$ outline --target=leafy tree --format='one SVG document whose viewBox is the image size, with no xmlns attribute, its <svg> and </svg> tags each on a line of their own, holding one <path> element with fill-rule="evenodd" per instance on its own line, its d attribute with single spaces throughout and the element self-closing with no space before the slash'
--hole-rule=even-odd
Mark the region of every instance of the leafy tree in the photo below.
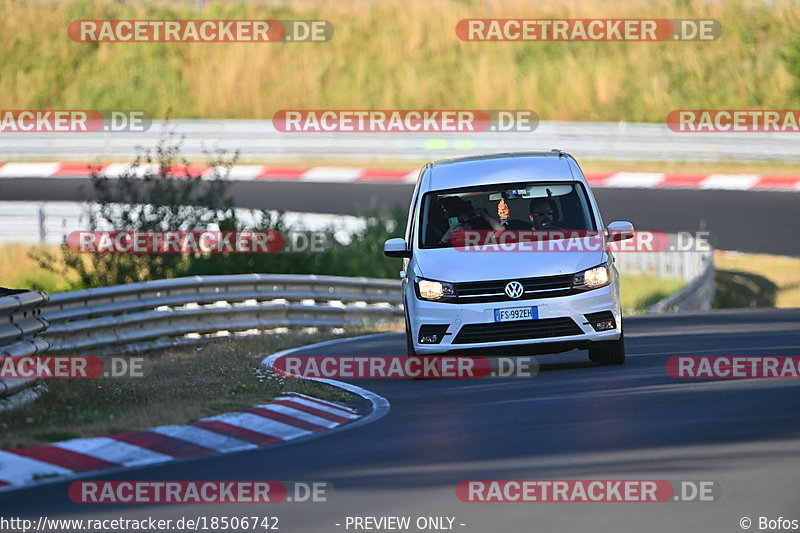
<svg viewBox="0 0 800 533">
<path fill-rule="evenodd" d="M 104 175 L 98 165 L 91 174 L 94 199 L 87 207 L 88 229 L 92 231 L 156 232 L 171 231 L 205 231 L 212 229 L 223 231 L 276 231 L 286 235 L 303 229 L 287 226 L 283 212 L 251 211 L 254 222 L 248 225 L 237 218 L 229 192 L 229 174 L 239 154 L 219 150 L 209 155 L 210 172 L 202 176 L 194 173 L 189 161 L 181 156 L 180 149 L 183 139 L 169 130 L 154 149 L 142 151 L 123 174 L 115 178 Z M 404 233 L 406 215 L 404 208 L 397 206 L 387 212 L 370 211 L 362 214 L 366 224 L 344 241 L 336 239 L 336 229 L 331 226 L 322 230 L 324 250 L 289 251 L 280 253 L 184 254 L 78 253 L 65 247 L 57 255 L 42 250 L 32 255 L 44 269 L 65 276 L 78 274 L 73 288 L 97 287 L 193 275 L 260 273 L 323 274 L 331 275 L 397 278 L 401 260 L 383 257 L 382 251 L 384 240 Z"/>
</svg>

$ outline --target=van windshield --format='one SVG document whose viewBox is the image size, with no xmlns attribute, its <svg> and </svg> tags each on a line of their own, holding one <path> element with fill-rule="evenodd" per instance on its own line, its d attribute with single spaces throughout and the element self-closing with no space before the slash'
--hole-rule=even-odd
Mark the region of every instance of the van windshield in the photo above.
<svg viewBox="0 0 800 533">
<path fill-rule="evenodd" d="M 566 234 L 570 232 L 595 231 L 596 227 L 587 196 L 582 184 L 575 182 L 560 183 L 536 182 L 523 182 L 430 192 L 425 195 L 420 223 L 420 248 L 453 247 L 458 240 L 453 237 L 463 231 L 514 232 L 518 235 L 530 234 L 532 230 L 553 235 Z"/>
</svg>

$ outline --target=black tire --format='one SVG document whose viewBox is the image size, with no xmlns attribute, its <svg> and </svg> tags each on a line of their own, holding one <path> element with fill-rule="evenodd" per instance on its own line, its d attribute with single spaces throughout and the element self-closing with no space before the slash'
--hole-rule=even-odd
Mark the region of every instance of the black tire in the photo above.
<svg viewBox="0 0 800 533">
<path fill-rule="evenodd" d="M 626 359 L 624 341 L 624 333 L 621 333 L 619 339 L 615 341 L 606 341 L 594 343 L 589 349 L 589 359 L 594 362 L 604 365 L 623 365 Z"/>
<path fill-rule="evenodd" d="M 414 347 L 412 334 L 410 324 L 407 316 L 405 320 L 406 344 L 407 357 L 414 357 L 417 355 Z"/>
</svg>

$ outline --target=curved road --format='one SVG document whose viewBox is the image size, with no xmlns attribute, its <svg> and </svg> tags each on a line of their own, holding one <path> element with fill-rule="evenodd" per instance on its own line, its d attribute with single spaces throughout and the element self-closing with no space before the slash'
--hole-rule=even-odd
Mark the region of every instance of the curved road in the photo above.
<svg viewBox="0 0 800 533">
<path fill-rule="evenodd" d="M 65 482 L 0 494 L 0 508 L 8 515 L 127 518 L 272 514 L 279 517 L 281 532 L 343 532 L 345 516 L 455 516 L 455 530 L 466 532 L 675 532 L 740 531 L 739 519 L 750 516 L 757 531 L 758 516 L 800 518 L 800 381 L 795 379 L 677 380 L 665 375 L 664 363 L 671 355 L 800 355 L 800 309 L 762 309 L 629 318 L 625 323 L 629 360 L 623 367 L 598 367 L 588 363 L 583 351 L 540 357 L 541 372 L 533 378 L 425 381 L 391 380 L 358 380 L 359 384 L 389 399 L 392 412 L 372 424 L 305 443 L 155 467 L 98 477 L 121 480 L 207 480 L 212 479 L 327 480 L 337 489 L 329 503 L 285 503 L 272 506 L 224 505 L 214 506 L 78 506 L 68 501 Z M 455 496 L 454 485 L 464 479 L 562 479 L 567 478 L 706 480 L 718 482 L 720 493 L 716 502 L 614 503 L 461 503 Z M 402 354 L 405 342 L 399 333 L 345 341 L 307 353 L 331 355 Z"/>
<path fill-rule="evenodd" d="M 706 230 L 711 233 L 711 243 L 716 249 L 800 256 L 798 192 L 677 189 L 642 189 L 592 188 L 606 220 L 631 220 L 638 229 L 670 232 Z M 283 209 L 288 211 L 337 214 L 350 214 L 372 208 L 387 208 L 397 205 L 407 207 L 413 190 L 413 185 L 390 183 L 334 183 L 245 181 L 231 183 L 231 193 L 236 206 L 257 209 Z M 0 179 L 0 200 L 45 200 L 84 201 L 92 190 L 89 179 L 40 178 Z"/>
</svg>

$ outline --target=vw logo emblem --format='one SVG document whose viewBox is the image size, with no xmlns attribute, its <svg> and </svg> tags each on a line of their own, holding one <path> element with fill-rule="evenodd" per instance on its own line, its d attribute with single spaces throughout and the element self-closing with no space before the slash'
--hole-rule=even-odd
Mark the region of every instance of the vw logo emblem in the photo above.
<svg viewBox="0 0 800 533">
<path fill-rule="evenodd" d="M 516 299 L 523 295 L 524 290 L 523 285 L 517 281 L 513 281 L 508 283 L 505 287 L 504 292 L 509 298 Z"/>
</svg>

